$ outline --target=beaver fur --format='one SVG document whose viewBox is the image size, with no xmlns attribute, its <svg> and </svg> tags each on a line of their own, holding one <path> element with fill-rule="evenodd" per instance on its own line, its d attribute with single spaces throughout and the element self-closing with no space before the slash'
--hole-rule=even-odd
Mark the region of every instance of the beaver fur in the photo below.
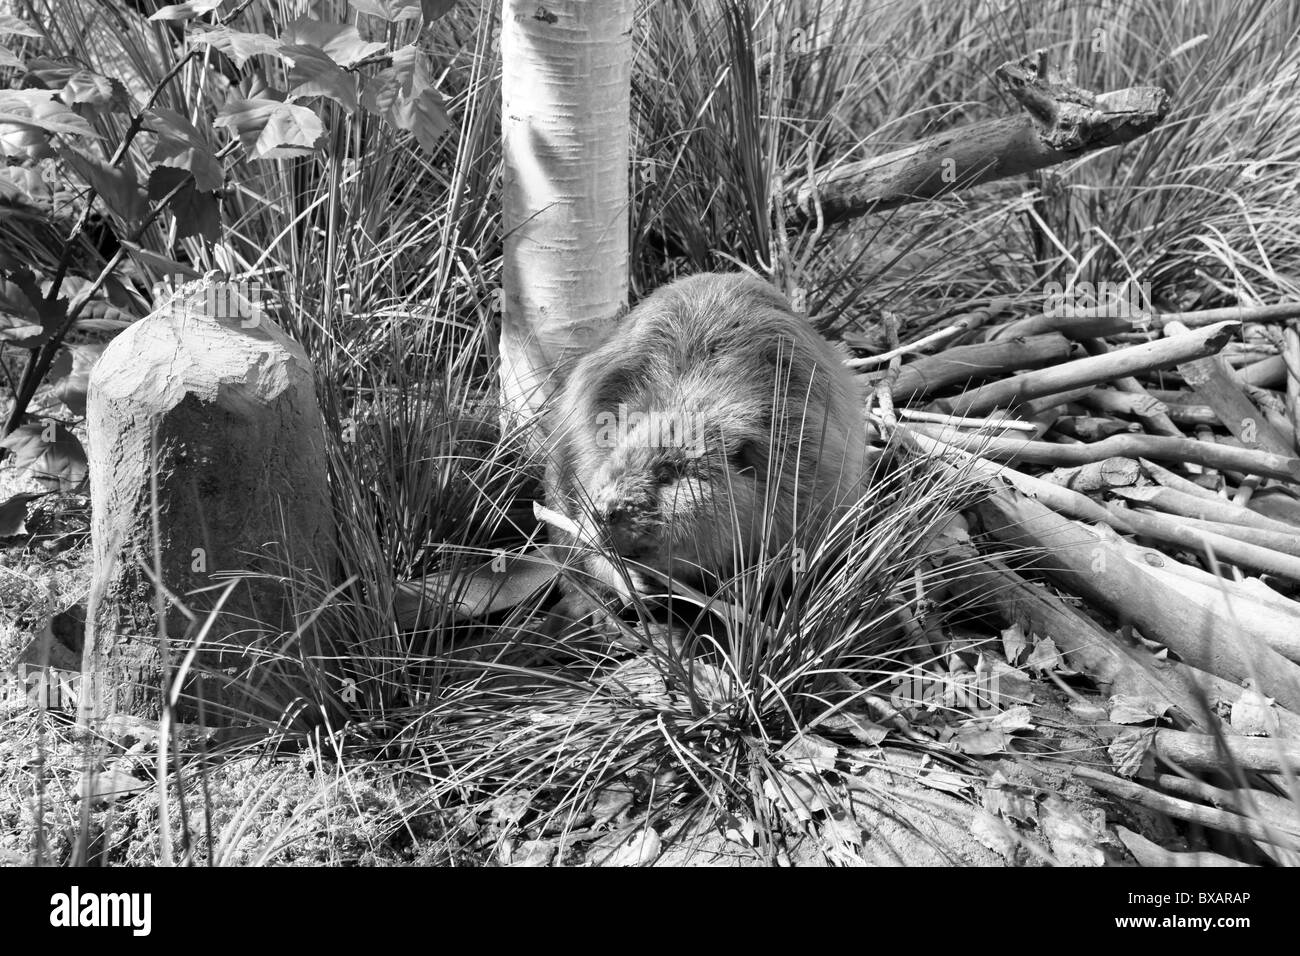
<svg viewBox="0 0 1300 956">
<path fill-rule="evenodd" d="M 696 587 L 714 588 L 743 567 L 792 543 L 810 551 L 861 494 L 866 464 L 863 390 L 843 363 L 844 353 L 816 332 L 773 286 L 748 275 L 709 273 L 673 281 L 637 304 L 605 342 L 567 368 L 548 420 L 547 504 L 576 524 L 588 541 L 599 541 L 607 553 L 585 546 L 564 530 L 550 529 L 553 544 L 577 547 L 577 563 L 589 573 L 596 590 L 626 594 L 626 581 L 643 590 L 645 581 L 618 568 L 609 551 Z"/>
</svg>

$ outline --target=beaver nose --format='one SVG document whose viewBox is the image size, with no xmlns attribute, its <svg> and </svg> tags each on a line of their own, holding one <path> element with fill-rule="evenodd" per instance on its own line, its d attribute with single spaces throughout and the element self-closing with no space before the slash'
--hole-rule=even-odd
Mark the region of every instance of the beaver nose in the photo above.
<svg viewBox="0 0 1300 956">
<path fill-rule="evenodd" d="M 606 513 L 604 522 L 611 547 L 618 553 L 625 557 L 634 558 L 647 552 L 652 539 L 645 533 L 644 524 L 637 513 L 630 509 L 621 507 L 615 507 Z"/>
</svg>

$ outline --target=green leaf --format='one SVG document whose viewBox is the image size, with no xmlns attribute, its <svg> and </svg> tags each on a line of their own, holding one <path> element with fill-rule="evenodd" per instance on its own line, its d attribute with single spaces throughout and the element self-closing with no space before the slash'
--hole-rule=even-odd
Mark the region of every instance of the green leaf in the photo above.
<svg viewBox="0 0 1300 956">
<path fill-rule="evenodd" d="M 12 67 L 20 69 L 25 69 L 25 64 L 16 54 L 6 47 L 0 45 L 0 67 Z"/>
<path fill-rule="evenodd" d="M 0 35 L 17 35 L 38 38 L 43 36 L 40 30 L 18 18 L 7 14 L 0 14 Z"/>
<path fill-rule="evenodd" d="M 128 109 L 130 104 L 126 89 L 119 80 L 108 78 L 92 72 L 82 70 L 70 77 L 64 87 L 62 98 L 66 104 L 84 104 L 99 112 Z"/>
<path fill-rule="evenodd" d="M 240 139 L 252 159 L 271 159 L 310 154 L 323 133 L 321 121 L 313 112 L 305 107 L 264 98 L 231 102 L 224 107 L 213 125 L 230 128 Z"/>
<path fill-rule="evenodd" d="M 171 21 L 188 19 L 211 12 L 220 6 L 223 0 L 187 0 L 187 2 L 167 6 L 159 9 L 148 18 L 152 21 L 159 21 L 166 20 Z"/>
<path fill-rule="evenodd" d="M 238 68 L 243 69 L 248 60 L 255 56 L 276 54 L 280 46 L 280 41 L 264 34 L 238 31 L 225 26 L 207 27 L 202 26 L 195 29 L 187 35 L 187 41 L 213 47 L 232 59 Z"/>
<path fill-rule="evenodd" d="M 291 97 L 324 96 L 333 99 L 350 112 L 354 112 L 358 105 L 356 76 L 344 70 L 320 48 L 305 44 L 286 44 L 281 49 L 281 55 L 293 65 L 289 78 Z"/>
<path fill-rule="evenodd" d="M 151 160 L 160 165 L 188 170 L 194 175 L 197 187 L 201 192 L 212 192 L 218 190 L 224 185 L 225 175 L 220 162 L 203 134 L 181 114 L 165 108 L 155 107 L 150 114 L 157 141 L 151 154 Z"/>
<path fill-rule="evenodd" d="M 362 105 L 400 129 L 411 131 L 423 148 L 433 151 L 450 126 L 441 96 L 435 88 L 423 54 L 412 44 L 393 52 L 393 65 L 366 81 L 362 97 Z"/>
<path fill-rule="evenodd" d="M 302 17 L 289 22 L 281 33 L 281 41 L 287 45 L 307 45 L 317 47 L 337 63 L 346 66 L 351 66 L 363 59 L 386 51 L 386 46 L 381 43 L 363 41 L 355 26 L 322 22 L 311 18 Z"/>
<path fill-rule="evenodd" d="M 43 486 L 55 490 L 72 491 L 84 482 L 87 472 L 86 454 L 79 440 L 61 423 L 48 419 L 44 422 L 24 425 L 0 441 L 0 446 L 9 449 L 13 454 L 16 469 L 27 472 Z"/>
<path fill-rule="evenodd" d="M 59 149 L 59 155 L 68 166 L 95 188 L 108 210 L 130 229 L 139 223 L 147 213 L 148 207 L 145 195 L 136 178 L 133 164 L 127 159 L 121 167 L 115 167 L 105 161 L 68 147 Z"/>
<path fill-rule="evenodd" d="M 199 236 L 210 242 L 219 241 L 221 234 L 221 224 L 217 196 L 213 193 L 196 190 L 191 173 L 181 169 L 161 166 L 151 172 L 148 189 L 149 199 L 160 200 L 179 185 L 181 190 L 168 200 L 168 206 L 175 215 L 178 239 Z"/>
<path fill-rule="evenodd" d="M 388 22 L 397 22 L 413 19 L 419 19 L 422 15 L 420 0 L 350 0 L 350 4 L 356 11 L 378 17 Z"/>
</svg>

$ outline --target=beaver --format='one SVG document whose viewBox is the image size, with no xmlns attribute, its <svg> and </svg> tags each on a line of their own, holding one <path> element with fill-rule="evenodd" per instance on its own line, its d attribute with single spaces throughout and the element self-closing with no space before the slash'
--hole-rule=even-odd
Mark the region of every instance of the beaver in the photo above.
<svg viewBox="0 0 1300 956">
<path fill-rule="evenodd" d="M 649 589 L 646 577 L 628 569 L 645 567 L 697 588 L 714 590 L 742 569 L 790 544 L 810 552 L 861 495 L 867 460 L 863 390 L 843 362 L 846 353 L 816 332 L 772 285 L 745 274 L 709 273 L 679 279 L 655 291 L 630 311 L 607 340 L 560 371 L 562 380 L 547 419 L 548 449 L 545 485 L 548 508 L 566 518 L 579 535 L 552 524 L 551 543 L 569 549 L 589 578 L 584 584 L 601 599 Z"/>
</svg>

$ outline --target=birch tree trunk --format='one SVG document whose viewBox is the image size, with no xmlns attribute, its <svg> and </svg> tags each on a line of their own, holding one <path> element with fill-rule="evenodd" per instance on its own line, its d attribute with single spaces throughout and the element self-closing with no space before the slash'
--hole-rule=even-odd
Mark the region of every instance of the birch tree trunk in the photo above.
<svg viewBox="0 0 1300 956">
<path fill-rule="evenodd" d="M 504 0 L 501 35 L 504 163 L 504 301 L 500 344 L 502 397 L 507 419 L 532 420 L 551 391 L 553 370 L 567 357 L 587 350 L 603 339 L 625 308 L 628 290 L 629 141 L 632 1 Z"/>
</svg>

